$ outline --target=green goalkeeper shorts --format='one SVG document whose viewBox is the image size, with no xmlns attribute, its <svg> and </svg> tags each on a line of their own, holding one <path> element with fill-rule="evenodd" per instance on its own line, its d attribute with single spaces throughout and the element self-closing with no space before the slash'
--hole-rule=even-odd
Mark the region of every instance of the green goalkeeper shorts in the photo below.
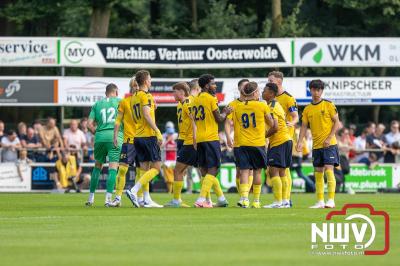
<svg viewBox="0 0 400 266">
<path fill-rule="evenodd" d="M 113 142 L 95 142 L 94 147 L 94 157 L 96 161 L 102 163 L 102 164 L 106 162 L 107 155 L 108 157 L 108 162 L 119 162 L 122 143 L 122 140 L 119 140 L 118 143 L 119 145 L 115 148 Z"/>
</svg>

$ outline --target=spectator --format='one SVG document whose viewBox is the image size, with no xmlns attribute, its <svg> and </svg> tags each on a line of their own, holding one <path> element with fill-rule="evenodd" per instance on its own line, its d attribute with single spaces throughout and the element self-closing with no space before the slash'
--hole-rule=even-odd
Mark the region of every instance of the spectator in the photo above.
<svg viewBox="0 0 400 266">
<path fill-rule="evenodd" d="M 294 148 L 292 150 L 292 163 L 290 167 L 291 172 L 292 171 L 296 171 L 297 175 L 305 181 L 306 187 L 306 192 L 314 192 L 315 190 L 315 185 L 313 181 L 307 176 L 302 172 L 302 164 L 303 152 L 299 152 Z M 295 124 L 295 133 L 293 139 L 293 147 L 297 147 L 296 146 L 298 141 L 300 131 L 299 126 L 299 124 Z M 306 141 L 304 138 L 303 141 L 303 147 L 308 146 L 306 145 Z"/>
<path fill-rule="evenodd" d="M 70 155 L 73 156 L 74 156 L 77 163 L 77 166 L 78 168 L 76 176 L 77 176 L 77 180 L 76 182 L 79 188 L 79 189 L 77 192 L 79 193 L 81 189 L 85 189 L 89 188 L 90 178 L 91 174 L 89 173 L 83 173 L 83 169 L 81 165 L 81 164 L 83 161 L 83 159 L 80 152 L 78 151 L 76 146 L 72 145 L 69 147 Z"/>
<path fill-rule="evenodd" d="M 17 136 L 16 132 L 13 130 L 9 130 L 6 135 L 6 136 L 1 139 L 2 149 L 2 162 L 17 162 L 18 158 L 18 149 L 21 148 L 20 140 Z"/>
<path fill-rule="evenodd" d="M 353 146 L 350 138 L 349 131 L 347 128 L 343 128 L 338 131 L 338 138 L 337 138 L 339 153 L 340 156 L 344 156 L 348 161 L 349 157 L 350 151 L 353 150 Z"/>
<path fill-rule="evenodd" d="M 313 142 L 312 137 L 311 130 L 308 128 L 306 132 L 305 138 L 307 145 L 306 144 L 303 148 L 303 159 L 309 161 L 311 160 L 312 156 L 312 150 Z"/>
<path fill-rule="evenodd" d="M 27 150 L 23 148 L 22 147 L 19 151 L 19 157 L 17 163 L 17 169 L 19 176 L 21 180 L 21 183 L 24 179 L 23 173 L 24 167 L 26 167 L 32 162 L 27 156 Z"/>
<path fill-rule="evenodd" d="M 65 130 L 63 135 L 64 141 L 64 145 L 65 147 L 74 146 L 78 149 L 84 149 L 86 146 L 86 139 L 85 135 L 78 127 L 78 121 L 74 119 L 70 121 L 70 128 L 69 128 Z"/>
<path fill-rule="evenodd" d="M 74 156 L 72 156 L 68 150 L 64 150 L 61 154 L 61 158 L 56 161 L 56 165 L 55 170 L 54 177 L 57 190 L 61 190 L 65 189 L 66 194 L 73 188 L 76 192 L 80 192 L 80 191 L 77 185 L 77 181 L 80 173 L 78 172 L 79 166 L 78 162 Z"/>
<path fill-rule="evenodd" d="M 364 158 L 368 158 L 368 152 L 365 152 L 366 146 L 366 142 L 367 136 L 370 131 L 367 128 L 363 130 L 362 134 L 358 137 L 356 138 L 354 146 L 356 151 L 357 156 L 355 157 L 355 161 L 358 162 L 359 162 Z"/>
<path fill-rule="evenodd" d="M 59 158 L 61 157 L 60 154 L 59 148 L 63 149 L 64 147 L 60 132 L 56 125 L 56 121 L 55 119 L 50 117 L 48 120 L 47 125 L 41 129 L 40 134 L 41 141 L 45 148 L 51 150 L 55 150 Z"/>
<path fill-rule="evenodd" d="M 40 132 L 41 132 L 43 127 L 40 121 L 41 120 L 35 120 L 35 121 L 32 126 L 35 132 L 35 134 L 40 140 Z"/>
<path fill-rule="evenodd" d="M 80 128 L 84 134 L 86 139 L 86 144 L 88 148 L 93 148 L 94 146 L 94 138 L 93 134 L 89 131 L 88 126 L 88 119 L 85 117 L 84 119 L 83 117 L 80 123 Z"/>
<path fill-rule="evenodd" d="M 384 141 L 386 145 L 384 155 L 384 163 L 395 163 L 396 161 L 396 157 L 400 152 L 399 148 L 400 144 L 400 137 L 399 122 L 395 120 L 391 122 L 391 126 L 390 130 L 392 130 L 384 136 Z"/>
<path fill-rule="evenodd" d="M 41 144 L 38 136 L 34 134 L 36 133 L 35 132 L 33 128 L 29 127 L 27 130 L 27 133 L 25 137 L 24 137 L 20 140 L 21 142 L 22 147 L 25 148 L 30 149 L 27 154 L 28 158 L 34 161 L 40 156 L 40 153 L 36 151 L 32 151 L 31 149 L 37 149 L 42 147 L 42 144 Z"/>
<path fill-rule="evenodd" d="M 391 125 L 390 132 L 386 134 L 384 139 L 386 144 L 391 145 L 395 142 L 400 142 L 400 132 L 399 128 L 400 124 L 399 121 L 395 120 L 394 119 L 391 123 Z"/>
<path fill-rule="evenodd" d="M 349 127 L 349 137 L 353 148 L 354 149 L 350 150 L 349 157 L 350 160 L 355 158 L 356 156 L 356 152 L 354 148 L 355 146 L 356 135 L 355 137 L 357 127 L 354 124 L 350 124 Z"/>
<path fill-rule="evenodd" d="M 385 127 L 383 124 L 379 124 L 378 127 L 373 127 L 372 124 L 376 125 L 372 123 L 369 127 L 369 131 L 370 133 L 367 137 L 366 141 L 367 145 L 366 144 L 367 149 L 382 149 L 384 145 L 382 140 L 383 138 L 383 134 Z M 375 155 L 379 161 L 383 156 L 383 152 L 379 151 L 374 151 Z"/>
<path fill-rule="evenodd" d="M 163 135 L 164 139 L 162 146 L 162 148 L 165 152 L 164 161 L 162 166 L 163 174 L 167 187 L 169 193 L 172 193 L 172 187 L 174 179 L 173 171 L 176 159 L 177 145 L 175 140 L 176 138 L 176 134 L 173 123 L 171 122 L 167 122 L 166 127 L 166 131 Z"/>
<path fill-rule="evenodd" d="M 4 122 L 0 120 L 0 144 L 1 142 L 2 137 L 3 139 L 5 127 Z M 0 146 L 1 148 L 1 143 Z"/>
<path fill-rule="evenodd" d="M 349 162 L 350 158 L 350 151 L 355 149 L 354 148 L 350 138 L 349 129 L 348 129 L 344 127 L 338 131 L 338 136 L 337 141 L 339 152 L 339 158 L 340 166 L 336 168 L 337 173 L 342 177 L 338 179 L 343 181 L 343 179 L 346 175 L 350 173 L 350 166 Z M 341 172 L 340 174 L 338 173 Z"/>
<path fill-rule="evenodd" d="M 84 151 L 84 160 L 87 161 L 94 161 L 94 156 L 93 152 L 94 146 L 94 136 L 90 130 L 88 128 L 88 120 L 85 116 L 81 121 L 80 124 L 80 128 L 84 134 L 86 139 L 86 145 L 87 149 L 85 150 Z"/>
<path fill-rule="evenodd" d="M 23 122 L 19 122 L 17 128 L 18 128 L 18 132 L 17 135 L 20 140 L 21 140 L 26 137 L 27 133 L 27 125 Z"/>
<path fill-rule="evenodd" d="M 221 151 L 221 162 L 224 163 L 230 163 L 234 162 L 234 158 L 233 149 L 229 148 L 225 132 L 221 131 L 219 132 L 219 136 Z"/>
</svg>

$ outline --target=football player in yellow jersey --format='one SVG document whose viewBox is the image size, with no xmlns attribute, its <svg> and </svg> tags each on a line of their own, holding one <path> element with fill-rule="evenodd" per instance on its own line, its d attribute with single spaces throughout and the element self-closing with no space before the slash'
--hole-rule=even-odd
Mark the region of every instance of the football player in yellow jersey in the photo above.
<svg viewBox="0 0 400 266">
<path fill-rule="evenodd" d="M 287 125 L 289 129 L 289 135 L 293 140 L 294 132 L 294 127 L 299 121 L 298 109 L 296 101 L 294 97 L 285 91 L 282 85 L 283 79 L 283 73 L 278 71 L 273 71 L 268 74 L 268 82 L 275 83 L 278 87 L 278 94 L 275 99 L 280 103 L 285 113 L 286 117 Z M 290 199 L 292 183 L 290 168 L 286 168 L 286 175 L 288 179 L 288 188 L 286 194 L 284 198 Z M 292 203 L 290 200 L 290 207 Z"/>
<path fill-rule="evenodd" d="M 302 141 L 306 133 L 307 127 L 309 126 L 311 130 L 313 142 L 313 152 L 312 150 L 313 163 L 315 174 L 317 203 L 309 208 L 334 208 L 335 204 L 334 199 L 336 186 L 336 182 L 333 169 L 339 165 L 339 156 L 336 138 L 335 135 L 340 123 L 338 114 L 335 105 L 331 102 L 322 98 L 322 94 L 324 89 L 324 83 L 320 80 L 312 80 L 309 84 L 312 97 L 312 102 L 304 108 L 302 115 L 302 126 L 301 126 L 299 139 L 296 148 L 298 152 L 302 151 Z M 324 171 L 327 177 L 328 193 L 328 200 L 325 204 L 324 197 Z"/>
<path fill-rule="evenodd" d="M 201 187 L 200 196 L 195 203 L 195 207 L 213 208 L 212 203 L 206 200 L 207 195 L 210 191 L 212 187 L 218 198 L 217 207 L 227 207 L 228 203 L 223 193 L 218 180 L 216 177 L 221 163 L 221 151 L 218 132 L 218 123 L 223 122 L 231 111 L 231 107 L 225 107 L 221 114 L 219 111 L 218 100 L 214 95 L 217 88 L 214 76 L 208 74 L 204 74 L 199 78 L 198 83 L 202 90 L 200 94 L 193 99 L 193 103 L 191 104 L 193 117 L 196 125 L 196 143 L 194 143 L 198 155 L 197 162 L 201 172 L 201 174 L 204 178 Z"/>
<path fill-rule="evenodd" d="M 266 100 L 271 110 L 271 114 L 277 125 L 277 133 L 273 134 L 269 136 L 268 159 L 268 170 L 272 185 L 275 200 L 272 204 L 263 206 L 266 208 L 290 208 L 290 204 L 288 198 L 284 198 L 287 194 L 286 190 L 288 189 L 288 180 L 286 174 L 286 169 L 290 167 L 292 158 L 292 142 L 286 122 L 285 113 L 282 107 L 275 98 L 278 93 L 278 86 L 274 83 L 267 83 L 264 89 L 262 97 Z M 282 199 L 286 199 L 285 203 Z"/>
<path fill-rule="evenodd" d="M 226 117 L 224 128 L 227 141 L 227 146 L 232 149 L 233 147 L 236 169 L 236 188 L 240 196 L 240 171 L 238 161 L 240 157 L 239 150 L 239 140 L 238 142 L 240 128 L 240 124 L 233 119 L 234 115 L 234 111 L 237 105 L 245 100 L 245 96 L 243 94 L 243 87 L 250 81 L 247 79 L 241 79 L 238 83 L 238 90 L 240 94 L 239 98 L 232 101 L 227 105 L 232 108 L 233 112 Z M 249 179 L 249 187 L 251 188 L 253 180 L 253 175 L 252 170 L 250 170 Z M 232 142 L 231 132 L 232 124 L 234 129 L 234 139 Z"/>
<path fill-rule="evenodd" d="M 136 154 L 134 146 L 134 140 L 136 129 L 136 124 L 133 118 L 132 110 L 130 106 L 132 95 L 138 88 L 136 81 L 133 76 L 129 84 L 130 90 L 130 95 L 121 100 L 118 107 L 118 114 L 115 122 L 114 129 L 114 133 L 113 142 L 115 147 L 119 146 L 118 145 L 118 133 L 120 129 L 121 123 L 123 124 L 123 130 L 124 136 L 121 151 L 118 172 L 116 182 L 116 196 L 110 206 L 113 207 L 121 207 L 121 200 L 122 193 L 126 183 L 126 174 L 130 165 L 135 161 Z M 136 171 L 139 169 L 138 165 Z"/>
<path fill-rule="evenodd" d="M 131 106 L 133 110 L 133 117 L 137 125 L 136 130 L 136 134 L 134 143 L 138 161 L 140 162 L 141 177 L 130 190 L 126 190 L 126 194 L 135 207 L 141 207 L 139 202 L 137 193 L 155 177 L 160 173 L 161 163 L 161 153 L 160 148 L 162 141 L 162 135 L 155 122 L 155 103 L 152 95 L 150 94 L 149 89 L 151 86 L 151 77 L 149 72 L 145 70 L 140 70 L 134 75 L 139 87 L 138 91 L 135 93 L 131 99 Z M 164 207 L 149 199 L 144 198 L 144 207 Z"/>
<path fill-rule="evenodd" d="M 248 197 L 250 188 L 248 178 L 251 170 L 253 170 L 254 179 L 253 180 L 253 188 L 254 200 L 251 207 L 256 208 L 260 208 L 261 180 L 261 170 L 267 167 L 266 137 L 276 132 L 277 127 L 273 119 L 270 114 L 270 109 L 266 103 L 259 101 L 259 95 L 258 84 L 255 82 L 248 82 L 243 89 L 243 93 L 245 97 L 244 102 L 240 102 L 236 107 L 233 113 L 235 121 L 239 124 L 238 141 L 239 142 L 238 163 L 240 171 L 240 191 L 241 197 L 237 205 L 244 208 L 249 208 L 249 201 Z M 266 123 L 269 129 L 266 135 Z"/>
<path fill-rule="evenodd" d="M 193 118 L 191 115 L 191 109 L 189 97 L 189 85 L 185 82 L 180 82 L 173 85 L 174 96 L 176 101 L 178 101 L 177 112 L 179 131 L 179 137 L 183 142 L 177 151 L 177 159 L 174 171 L 173 200 L 166 204 L 165 207 L 190 207 L 181 201 L 181 191 L 183 187 L 183 179 L 185 172 L 189 166 L 197 166 L 197 152 L 194 146 L 196 139 L 196 132 L 195 128 L 196 126 Z"/>
</svg>

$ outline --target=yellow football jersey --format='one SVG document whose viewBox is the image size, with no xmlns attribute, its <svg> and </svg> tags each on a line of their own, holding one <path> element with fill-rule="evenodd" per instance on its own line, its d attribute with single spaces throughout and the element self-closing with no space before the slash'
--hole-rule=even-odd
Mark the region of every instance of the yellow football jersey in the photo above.
<svg viewBox="0 0 400 266">
<path fill-rule="evenodd" d="M 281 105 L 276 100 L 272 100 L 268 105 L 270 107 L 273 118 L 277 120 L 278 124 L 278 130 L 276 133 L 269 137 L 269 147 L 275 147 L 284 143 L 291 139 L 291 138 L 289 134 L 289 130 L 286 124 L 285 112 L 284 111 Z"/>
<path fill-rule="evenodd" d="M 337 110 L 335 106 L 332 102 L 323 99 L 319 103 L 315 104 L 312 103 L 306 106 L 302 114 L 302 122 L 307 123 L 311 130 L 313 142 L 313 149 L 323 148 L 323 143 L 329 135 L 332 129 L 334 123 L 332 119 L 337 114 Z M 334 135 L 331 140 L 330 145 L 338 144 Z"/>
<path fill-rule="evenodd" d="M 242 102 L 240 99 L 236 99 L 234 100 L 228 104 L 233 110 L 233 112 L 229 114 L 227 118 L 233 122 L 234 130 L 234 147 L 239 147 L 239 140 L 240 124 L 235 115 L 234 114 L 236 108 L 239 103 L 243 103 Z"/>
<path fill-rule="evenodd" d="M 182 103 L 179 102 L 177 108 L 177 115 L 178 121 L 179 135 L 178 139 L 182 140 L 184 141 L 183 145 L 192 145 L 193 143 L 193 130 L 192 123 L 190 117 L 190 113 L 191 109 L 190 104 L 190 98 L 188 98 Z"/>
<path fill-rule="evenodd" d="M 133 143 L 136 132 L 136 123 L 133 119 L 132 109 L 130 105 L 132 96 L 128 96 L 120 101 L 118 109 L 118 113 L 119 113 L 115 122 L 119 124 L 123 123 L 124 129 L 123 134 L 124 132 L 124 140 L 123 138 L 124 143 Z"/>
<path fill-rule="evenodd" d="M 247 101 L 237 104 L 234 114 L 234 119 L 239 122 L 239 127 L 240 127 L 238 139 L 239 139 L 239 146 L 247 146 L 260 147 L 266 145 L 266 127 L 265 116 L 271 112 L 270 108 L 265 102 L 261 102 L 256 100 Z"/>
<path fill-rule="evenodd" d="M 214 117 L 213 112 L 218 109 L 218 102 L 217 98 L 206 92 L 201 92 L 198 96 L 193 98 L 193 103 L 191 104 L 193 117 L 194 117 L 197 129 L 196 134 L 197 139 L 195 140 L 199 143 L 202 142 L 215 141 L 219 140 L 218 129 L 218 124 Z"/>
<path fill-rule="evenodd" d="M 133 95 L 131 99 L 131 103 L 133 114 L 133 118 L 137 125 L 136 130 L 136 137 L 147 137 L 156 136 L 156 133 L 150 126 L 144 118 L 143 109 L 144 106 L 150 106 L 150 114 L 153 121 L 155 121 L 155 103 L 153 97 L 151 93 L 140 90 Z"/>
<path fill-rule="evenodd" d="M 285 91 L 281 94 L 276 96 L 275 100 L 276 99 L 282 107 L 285 113 L 286 121 L 292 121 L 293 119 L 291 115 L 290 114 L 291 112 L 298 111 L 298 109 L 296 101 L 294 97 Z M 294 127 L 288 127 L 290 137 L 293 138 L 294 132 Z"/>
</svg>

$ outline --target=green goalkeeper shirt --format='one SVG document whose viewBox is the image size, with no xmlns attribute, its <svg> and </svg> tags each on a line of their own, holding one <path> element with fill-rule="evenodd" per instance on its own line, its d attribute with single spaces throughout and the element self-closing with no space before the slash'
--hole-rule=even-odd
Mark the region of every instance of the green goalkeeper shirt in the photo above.
<svg viewBox="0 0 400 266">
<path fill-rule="evenodd" d="M 97 123 L 97 126 L 95 134 L 95 142 L 113 142 L 113 133 L 115 122 L 117 116 L 120 99 L 116 97 L 111 97 L 109 98 L 105 98 L 96 102 L 92 107 L 90 113 L 89 118 L 93 120 Z M 123 126 L 121 125 L 118 137 L 123 139 Z"/>
</svg>

